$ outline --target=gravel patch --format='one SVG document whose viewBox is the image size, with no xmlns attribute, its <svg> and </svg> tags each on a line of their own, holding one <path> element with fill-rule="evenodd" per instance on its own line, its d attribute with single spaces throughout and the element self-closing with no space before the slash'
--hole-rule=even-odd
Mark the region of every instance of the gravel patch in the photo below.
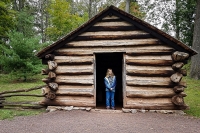
<svg viewBox="0 0 200 133">
<path fill-rule="evenodd" d="M 196 133 L 200 132 L 200 119 L 193 118 L 191 117 L 174 114 L 167 114 L 153 113 L 149 112 L 143 113 L 139 112 L 135 113 L 122 113 L 122 111 L 98 111 L 93 110 L 89 112 L 85 111 L 77 110 L 73 110 L 71 111 L 57 111 L 46 113 L 34 116 L 23 116 L 17 117 L 12 120 L 0 120 L 0 133 L 84 133 L 82 132 L 91 133 L 113 133 L 111 132 L 118 133 L 161 133 L 159 132 L 166 133 Z"/>
</svg>

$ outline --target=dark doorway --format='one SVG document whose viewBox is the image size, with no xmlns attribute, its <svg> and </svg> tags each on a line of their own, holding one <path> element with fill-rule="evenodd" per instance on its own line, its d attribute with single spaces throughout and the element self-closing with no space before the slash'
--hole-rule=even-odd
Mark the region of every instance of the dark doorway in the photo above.
<svg viewBox="0 0 200 133">
<path fill-rule="evenodd" d="M 117 83 L 115 95 L 115 102 L 117 110 L 119 108 L 121 109 L 123 105 L 123 90 L 122 76 L 123 58 L 123 53 L 98 53 L 100 54 L 96 54 L 96 106 L 99 108 L 105 108 L 105 103 L 106 99 L 105 92 L 104 78 L 106 74 L 108 68 L 111 68 L 113 71 L 116 77 L 117 81 Z"/>
</svg>

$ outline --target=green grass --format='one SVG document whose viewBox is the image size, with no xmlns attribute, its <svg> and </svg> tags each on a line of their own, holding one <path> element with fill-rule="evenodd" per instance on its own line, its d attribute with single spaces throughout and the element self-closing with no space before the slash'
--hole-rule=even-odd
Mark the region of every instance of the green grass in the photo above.
<svg viewBox="0 0 200 133">
<path fill-rule="evenodd" d="M 186 80 L 187 84 L 187 88 L 185 88 L 185 92 L 187 95 L 184 99 L 186 104 L 189 105 L 190 109 L 185 111 L 185 113 L 187 113 L 189 115 L 194 116 L 200 118 L 200 80 L 195 80 L 188 77 L 183 78 Z"/>
<path fill-rule="evenodd" d="M 16 78 L 11 76 L 12 75 L 0 74 L 0 92 L 5 91 L 22 89 L 26 89 L 38 86 L 44 85 L 45 84 L 41 81 L 42 77 L 41 75 L 36 75 L 30 78 L 29 78 L 27 82 L 24 82 L 20 79 L 16 80 Z M 6 109 L 2 108 L 4 109 L 0 109 L 0 119 L 10 119 L 16 116 L 21 116 L 34 115 L 38 114 L 45 111 L 44 110 L 44 109 L 33 110 L 29 110 L 25 109 L 24 110 L 20 109 Z M 6 98 L 6 101 L 9 102 L 17 102 L 30 101 L 37 102 L 42 100 L 42 98 L 40 97 L 30 97 L 17 96 L 9 98 L 11 97 Z M 40 90 L 36 90 L 28 92 L 20 92 L 23 94 L 41 94 L 41 90 L 39 89 Z"/>
</svg>

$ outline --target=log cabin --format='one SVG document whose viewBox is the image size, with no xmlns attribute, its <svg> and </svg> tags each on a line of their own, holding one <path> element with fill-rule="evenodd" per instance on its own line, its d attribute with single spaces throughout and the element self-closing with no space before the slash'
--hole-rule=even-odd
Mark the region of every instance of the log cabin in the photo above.
<svg viewBox="0 0 200 133">
<path fill-rule="evenodd" d="M 198 53 L 197 52 L 176 39 L 146 22 L 117 8 L 112 5 L 92 18 L 87 22 L 61 39 L 43 49 L 36 54 L 48 67 L 42 70 L 42 74 L 49 76 L 42 80 L 48 85 L 42 89 L 42 92 L 45 97 L 41 104 L 45 105 L 62 106 L 92 107 L 94 108 L 102 106 L 105 106 L 105 94 L 104 77 L 108 68 L 112 68 L 117 78 L 117 84 L 115 98 L 116 105 L 122 108 L 135 109 L 158 110 L 180 110 L 189 108 L 184 102 L 186 83 L 182 79 L 182 77 L 187 75 L 187 72 L 182 68 L 190 57 Z"/>
</svg>

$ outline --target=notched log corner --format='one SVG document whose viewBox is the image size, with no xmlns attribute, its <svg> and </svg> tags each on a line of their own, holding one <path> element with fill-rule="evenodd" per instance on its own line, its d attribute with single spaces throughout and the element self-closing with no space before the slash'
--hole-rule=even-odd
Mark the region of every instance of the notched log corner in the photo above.
<svg viewBox="0 0 200 133">
<path fill-rule="evenodd" d="M 53 70 L 57 68 L 57 63 L 54 61 L 48 61 L 48 66 L 49 70 Z"/>
<path fill-rule="evenodd" d="M 58 89 L 58 84 L 53 82 L 52 83 L 48 83 L 49 88 L 54 91 L 57 91 Z"/>
<path fill-rule="evenodd" d="M 173 61 L 175 61 L 175 62 L 187 60 L 189 58 L 189 54 L 184 52 L 177 51 L 173 53 L 172 56 Z"/>
<path fill-rule="evenodd" d="M 44 75 L 48 75 L 48 74 L 50 70 L 48 69 L 42 69 L 41 74 Z"/>
<path fill-rule="evenodd" d="M 181 73 L 177 72 L 175 73 L 170 77 L 171 81 L 175 83 L 179 83 L 181 80 L 183 76 Z"/>
<path fill-rule="evenodd" d="M 55 92 L 51 91 L 51 89 L 47 86 L 45 87 L 43 87 L 42 90 L 42 95 L 43 95 L 48 99 L 52 100 L 56 98 L 56 96 Z"/>
<path fill-rule="evenodd" d="M 176 95 L 172 97 L 172 101 L 175 105 L 179 106 L 183 106 L 184 104 L 184 100 L 182 95 L 178 94 L 179 95 Z"/>
</svg>

